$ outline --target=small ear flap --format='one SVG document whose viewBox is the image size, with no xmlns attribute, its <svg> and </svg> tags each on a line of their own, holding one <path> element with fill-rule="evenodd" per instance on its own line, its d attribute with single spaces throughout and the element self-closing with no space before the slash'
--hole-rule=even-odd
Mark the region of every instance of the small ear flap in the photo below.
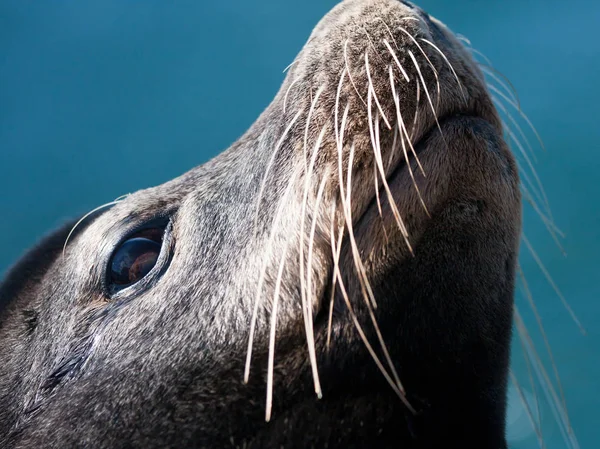
<svg viewBox="0 0 600 449">
<path fill-rule="evenodd" d="M 33 288 L 41 280 L 53 263 L 61 255 L 66 240 L 69 233 L 78 220 L 73 220 L 66 223 L 56 230 L 48 234 L 32 248 L 14 265 L 9 270 L 0 283 L 0 326 L 3 320 L 3 316 L 7 308 L 19 298 L 23 296 L 23 293 Z M 85 226 L 76 230 L 74 234 L 81 231 Z M 22 305 L 26 308 L 26 303 Z"/>
</svg>

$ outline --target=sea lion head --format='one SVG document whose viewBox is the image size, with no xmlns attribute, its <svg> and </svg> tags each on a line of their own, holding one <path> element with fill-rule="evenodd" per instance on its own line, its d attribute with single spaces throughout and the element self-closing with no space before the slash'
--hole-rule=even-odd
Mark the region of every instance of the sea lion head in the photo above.
<svg viewBox="0 0 600 449">
<path fill-rule="evenodd" d="M 165 184 L 128 195 L 52 233 L 10 270 L 0 290 L 0 439 L 5 447 L 363 447 L 367 446 L 505 448 L 504 419 L 514 279 L 520 229 L 519 181 L 513 157 L 502 139 L 502 127 L 480 70 L 468 51 L 443 24 L 410 3 L 396 0 L 344 0 L 322 19 L 291 66 L 276 98 L 246 133 L 221 155 Z"/>
</svg>

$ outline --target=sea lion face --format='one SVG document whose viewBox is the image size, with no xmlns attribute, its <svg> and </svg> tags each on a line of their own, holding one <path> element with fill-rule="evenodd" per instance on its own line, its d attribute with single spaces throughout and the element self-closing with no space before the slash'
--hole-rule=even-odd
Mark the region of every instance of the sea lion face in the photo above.
<svg viewBox="0 0 600 449">
<path fill-rule="evenodd" d="M 289 70 L 285 82 L 272 103 L 241 139 L 218 157 L 161 186 L 134 193 L 49 236 L 10 272 L 0 290 L 0 304 L 6 303 L 0 319 L 0 439 L 5 447 L 70 446 L 111 447 L 363 447 L 367 444 L 412 447 L 504 447 L 504 419 L 514 274 L 520 228 L 520 200 L 515 163 L 502 138 L 501 126 L 477 65 L 450 31 L 415 6 L 395 0 L 346 0 L 324 17 Z"/>
</svg>

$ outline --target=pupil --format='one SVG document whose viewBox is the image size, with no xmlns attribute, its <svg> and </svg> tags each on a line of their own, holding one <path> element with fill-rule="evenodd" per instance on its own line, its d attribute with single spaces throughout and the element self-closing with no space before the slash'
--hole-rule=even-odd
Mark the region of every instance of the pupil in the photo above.
<svg viewBox="0 0 600 449">
<path fill-rule="evenodd" d="M 116 252 L 111 263 L 111 283 L 123 286 L 130 285 L 137 282 L 147 275 L 154 266 L 159 256 L 161 247 L 160 243 L 143 237 L 137 237 L 125 241 Z"/>
</svg>

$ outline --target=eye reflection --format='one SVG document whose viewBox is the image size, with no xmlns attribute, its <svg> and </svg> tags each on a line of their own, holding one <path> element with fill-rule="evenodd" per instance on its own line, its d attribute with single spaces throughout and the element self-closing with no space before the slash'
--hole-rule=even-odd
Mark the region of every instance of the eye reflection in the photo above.
<svg viewBox="0 0 600 449">
<path fill-rule="evenodd" d="M 109 265 L 109 271 L 108 275 L 110 285 L 118 289 L 122 289 L 138 282 L 146 276 L 156 264 L 161 251 L 162 234 L 162 230 L 152 229 L 139 234 L 123 242 L 114 252 Z"/>
</svg>

